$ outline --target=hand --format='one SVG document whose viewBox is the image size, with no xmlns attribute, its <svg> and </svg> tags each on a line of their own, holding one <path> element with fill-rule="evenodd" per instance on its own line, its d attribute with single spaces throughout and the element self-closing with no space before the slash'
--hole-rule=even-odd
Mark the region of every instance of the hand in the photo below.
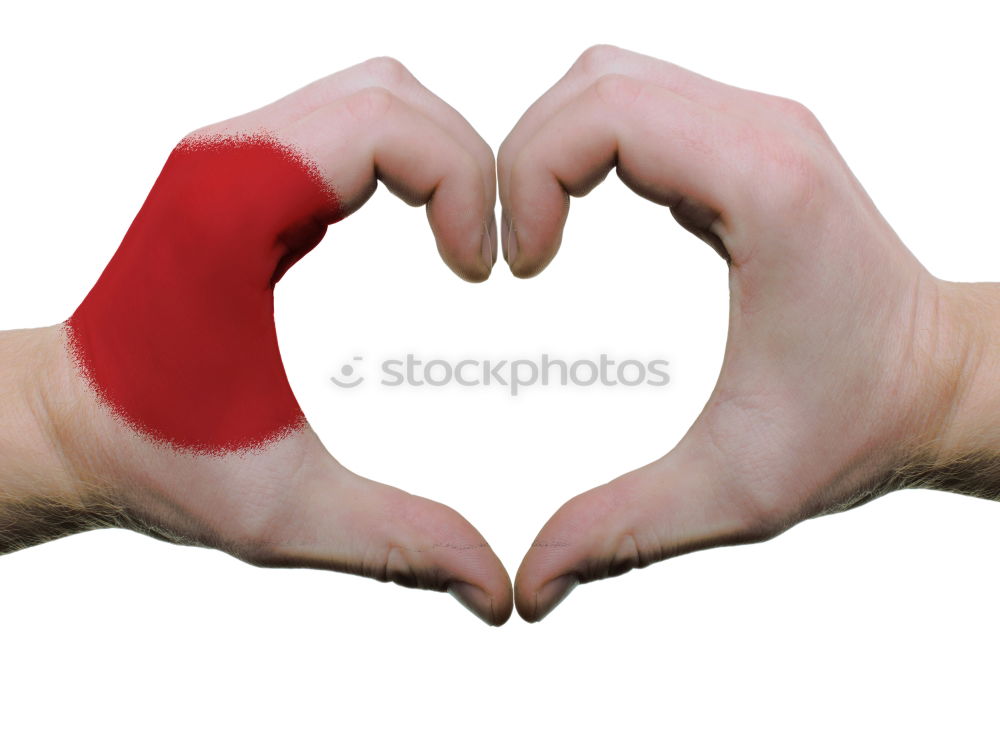
<svg viewBox="0 0 1000 750">
<path fill-rule="evenodd" d="M 731 299 L 728 339 L 718 383 L 701 414 L 677 446 L 659 460 L 566 502 L 542 529 L 521 564 L 514 587 L 517 610 L 529 622 L 543 618 L 577 585 L 698 549 L 765 540 L 807 518 L 852 507 L 899 487 L 925 485 L 969 491 L 992 465 L 993 493 L 998 493 L 997 430 L 993 430 L 992 454 L 977 453 L 963 437 L 973 434 L 962 398 L 976 388 L 968 374 L 985 357 L 966 323 L 969 291 L 934 279 L 910 253 L 876 209 L 813 115 L 795 102 L 724 85 L 662 61 L 610 47 L 594 47 L 525 113 L 502 145 L 498 159 L 504 254 L 515 276 L 529 277 L 543 270 L 557 251 L 571 196 L 585 196 L 614 167 L 623 182 L 641 196 L 669 207 L 677 222 L 712 246 L 728 262 Z M 990 309 L 993 321 L 1000 321 L 996 303 Z"/>
<path fill-rule="evenodd" d="M 175 149 L 122 244 L 91 293 L 65 326 L 3 336 L 4 361 L 31 363 L 17 378 L 7 373 L 7 389 L 32 408 L 19 409 L 10 394 L 4 401 L 25 428 L 10 442 L 0 503 L 0 551 L 96 526 L 124 526 L 175 542 L 216 547 L 257 565 L 311 567 L 354 573 L 411 586 L 450 591 L 485 621 L 498 626 L 508 618 L 513 606 L 509 576 L 481 535 L 453 509 L 352 474 L 327 453 L 299 410 L 282 368 L 273 322 L 272 287 L 287 269 L 320 241 L 328 224 L 354 212 L 374 193 L 377 178 L 411 205 L 425 205 L 441 256 L 459 276 L 476 282 L 487 278 L 495 260 L 495 172 L 492 151 L 466 121 L 393 60 L 376 59 L 325 78 L 257 111 L 194 132 Z"/>
</svg>

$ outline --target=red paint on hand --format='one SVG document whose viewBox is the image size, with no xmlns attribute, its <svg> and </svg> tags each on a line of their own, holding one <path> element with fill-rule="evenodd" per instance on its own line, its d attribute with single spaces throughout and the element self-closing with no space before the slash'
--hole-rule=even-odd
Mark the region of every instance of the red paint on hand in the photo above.
<svg viewBox="0 0 1000 750">
<path fill-rule="evenodd" d="M 67 323 L 70 351 L 83 376 L 115 416 L 147 437 L 182 450 L 214 454 L 258 448 L 305 425 L 305 419 L 288 384 L 280 356 L 273 320 L 273 285 L 289 267 L 320 242 L 328 225 L 342 217 L 338 200 L 313 163 L 269 135 L 185 139 L 173 151 L 126 236 L 98 282 Z"/>
</svg>

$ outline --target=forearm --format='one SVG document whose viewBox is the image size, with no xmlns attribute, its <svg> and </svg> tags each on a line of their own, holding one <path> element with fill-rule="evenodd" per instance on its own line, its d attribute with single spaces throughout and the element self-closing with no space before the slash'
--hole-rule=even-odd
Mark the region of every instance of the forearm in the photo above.
<svg viewBox="0 0 1000 750">
<path fill-rule="evenodd" d="M 939 364 L 941 372 L 950 372 L 949 382 L 953 383 L 942 406 L 941 430 L 909 469 L 906 484 L 1000 500 L 1000 283 L 941 283 L 940 325 L 936 335 L 940 344 L 936 349 L 946 353 Z"/>
<path fill-rule="evenodd" d="M 72 419 L 73 405 L 58 403 L 63 391 L 53 382 L 64 376 L 65 363 L 59 361 L 61 336 L 58 326 L 49 328 L 0 332 L 0 554 L 92 528 L 113 525 L 117 509 L 95 490 L 87 491 L 63 449 L 60 433 L 69 426 L 65 420 L 55 418 L 58 413 Z"/>
</svg>

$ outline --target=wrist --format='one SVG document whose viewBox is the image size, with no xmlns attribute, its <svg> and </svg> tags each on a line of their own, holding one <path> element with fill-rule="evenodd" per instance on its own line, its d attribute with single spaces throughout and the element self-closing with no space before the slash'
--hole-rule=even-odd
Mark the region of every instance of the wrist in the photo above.
<svg viewBox="0 0 1000 750">
<path fill-rule="evenodd" d="M 111 525 L 111 508 L 94 485 L 86 481 L 68 449 L 66 438 L 69 433 L 85 426 L 74 399 L 61 327 L 0 332 L 0 418 L 0 554 L 87 529 Z"/>
<path fill-rule="evenodd" d="M 50 380 L 52 374 L 52 328 L 0 332 L 0 360 L 4 363 L 0 376 L 0 391 L 2 395 L 0 429 L 0 492 L 4 498 L 21 501 L 42 496 L 70 496 L 75 494 L 74 483 L 62 461 L 53 428 Z"/>
<path fill-rule="evenodd" d="M 938 298 L 935 330 L 928 334 L 934 343 L 927 354 L 930 360 L 930 379 L 937 382 L 937 397 L 933 402 L 935 428 L 914 465 L 910 484 L 1000 500 L 1000 337 L 1000 283 L 962 283 L 937 281 Z"/>
</svg>

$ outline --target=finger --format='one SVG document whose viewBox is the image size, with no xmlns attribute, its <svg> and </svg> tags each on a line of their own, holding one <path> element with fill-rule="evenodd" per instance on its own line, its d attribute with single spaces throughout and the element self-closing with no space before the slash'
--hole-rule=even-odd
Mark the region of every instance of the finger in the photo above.
<svg viewBox="0 0 1000 750">
<path fill-rule="evenodd" d="M 453 136 L 477 161 L 481 169 L 487 194 L 491 196 L 491 202 L 495 200 L 496 182 L 495 157 L 489 145 L 460 113 L 427 88 L 401 63 L 391 57 L 378 57 L 360 64 L 346 71 L 357 89 L 374 86 L 387 88 L 402 100 L 437 124 Z"/>
<path fill-rule="evenodd" d="M 510 159 L 508 175 L 500 188 L 505 217 L 505 254 L 513 274 L 524 277 L 539 273 L 557 253 L 568 212 L 570 196 L 583 196 L 601 182 L 613 165 L 627 185 L 643 197 L 673 207 L 683 199 L 707 207 L 724 223 L 725 209 L 736 205 L 746 192 L 753 161 L 745 155 L 755 136 L 748 121 L 730 117 L 700 103 L 692 101 L 663 88 L 620 75 L 607 75 L 599 79 L 547 121 Z"/>
<path fill-rule="evenodd" d="M 665 61 L 610 45 L 601 44 L 587 49 L 575 62 L 562 78 L 528 108 L 501 145 L 497 171 L 503 180 L 508 176 L 512 160 L 509 155 L 514 154 L 554 115 L 604 75 L 619 74 L 666 89 L 680 96 L 718 109 L 756 106 L 759 96 L 755 93 L 719 82 Z"/>
<path fill-rule="evenodd" d="M 704 548 L 766 539 L 766 530 L 756 522 L 739 486 L 725 480 L 726 472 L 716 456 L 698 440 L 687 438 L 664 458 L 574 498 L 561 507 L 543 527 L 521 563 L 515 582 L 515 599 L 518 612 L 526 621 L 537 622 L 549 614 L 577 585 L 625 573 L 674 556 Z"/>
<path fill-rule="evenodd" d="M 479 251 L 485 263 L 491 267 L 495 261 L 497 245 L 494 211 L 496 192 L 495 158 L 489 146 L 459 113 L 427 89 L 400 63 L 391 58 L 382 57 L 369 60 L 314 82 L 264 107 L 196 131 L 196 135 L 264 130 L 277 133 L 299 130 L 300 121 L 310 119 L 318 110 L 328 109 L 345 100 L 348 107 L 354 106 L 358 97 L 373 89 L 385 89 L 446 132 L 476 163 L 483 193 L 487 198 L 486 217 L 480 239 Z M 470 280 L 480 280 L 485 277 L 480 269 L 471 273 L 463 269 L 456 273 Z M 332 132 L 317 134 L 323 138 L 344 138 L 348 134 Z M 368 195 L 350 207 L 348 213 L 362 204 Z M 374 181 L 368 188 L 374 190 Z"/>
<path fill-rule="evenodd" d="M 428 89 L 400 62 L 390 57 L 376 57 L 317 80 L 265 106 L 233 119 L 243 121 L 242 127 L 250 130 L 254 126 L 276 131 L 284 129 L 315 111 L 340 99 L 348 97 L 366 88 L 384 88 L 449 132 L 478 162 L 491 190 L 495 188 L 495 161 L 491 148 L 460 113 Z"/>
<path fill-rule="evenodd" d="M 490 234 L 494 195 L 487 190 L 476 159 L 443 128 L 384 88 L 368 88 L 321 108 L 292 124 L 280 134 L 313 159 L 339 196 L 346 214 L 354 211 L 370 197 L 378 180 L 411 205 L 427 205 L 428 217 L 442 258 L 459 276 L 471 281 L 482 281 L 491 274 L 493 250 Z"/>
<path fill-rule="evenodd" d="M 502 564 L 482 536 L 466 519 L 449 507 L 355 475 L 327 456 L 312 460 L 307 456 L 298 472 L 293 495 L 270 520 L 250 555 L 241 555 L 250 562 L 271 567 L 306 567 L 356 574 L 409 587 L 449 592 L 486 623 L 499 626 L 509 618 L 513 607 L 511 581 Z"/>
</svg>

